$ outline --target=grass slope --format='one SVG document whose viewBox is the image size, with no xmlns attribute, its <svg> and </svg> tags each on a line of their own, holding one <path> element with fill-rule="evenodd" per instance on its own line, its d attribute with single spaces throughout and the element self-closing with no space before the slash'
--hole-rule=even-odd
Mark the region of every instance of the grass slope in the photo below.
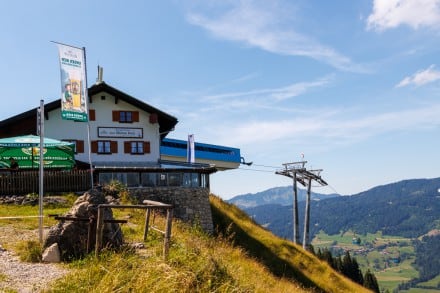
<svg viewBox="0 0 440 293">
<path fill-rule="evenodd" d="M 127 248 L 117 253 L 109 251 L 101 253 L 99 257 L 95 257 L 93 253 L 81 260 L 72 262 L 69 266 L 72 272 L 62 279 L 56 281 L 48 292 L 321 292 L 369 292 L 366 289 L 354 283 L 332 270 L 329 266 L 301 248 L 277 237 L 252 221 L 244 212 L 214 196 L 210 198 L 215 224 L 218 234 L 213 237 L 204 233 L 197 227 L 188 225 L 179 221 L 173 221 L 172 240 L 168 260 L 164 262 L 162 253 L 163 239 L 161 235 L 152 233 L 147 240 L 145 249 L 135 251 Z M 141 210 L 118 210 L 114 218 L 127 218 L 130 222 L 121 226 L 127 242 L 138 242 L 142 237 L 145 212 Z M 15 233 L 35 232 L 37 222 L 34 217 L 7 221 Z M 0 206 L 0 215 L 32 215 L 37 213 L 37 207 L 13 206 Z M 163 227 L 166 220 L 158 215 L 154 224 L 158 227 Z M 61 209 L 46 209 L 45 212 L 63 213 Z M 14 243 L 4 235 L 9 248 L 14 248 Z"/>
<path fill-rule="evenodd" d="M 242 211 L 232 204 L 228 204 L 217 197 L 211 195 L 211 204 L 213 215 L 213 219 L 217 229 L 218 233 L 226 233 L 230 235 L 236 245 L 242 247 L 251 255 L 255 257 L 268 267 L 273 274 L 279 277 L 283 277 L 296 280 L 305 286 L 314 288 L 318 291 L 333 292 L 369 292 L 369 291 L 334 271 L 327 263 L 320 261 L 317 257 L 288 241 L 279 238 L 275 236 L 269 231 L 260 226 L 253 221 Z"/>
</svg>

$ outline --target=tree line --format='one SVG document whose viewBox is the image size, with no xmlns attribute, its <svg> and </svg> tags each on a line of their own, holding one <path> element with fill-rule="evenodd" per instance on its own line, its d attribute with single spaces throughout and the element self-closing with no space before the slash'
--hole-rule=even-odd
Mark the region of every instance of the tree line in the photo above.
<svg viewBox="0 0 440 293">
<path fill-rule="evenodd" d="M 440 274 L 440 234 L 430 236 L 424 236 L 421 240 L 417 240 L 413 241 L 416 255 L 416 259 L 414 265 L 417 269 L 419 273 L 419 277 L 411 280 L 407 282 L 403 283 L 398 286 L 398 290 L 405 290 L 414 287 L 422 288 L 427 289 L 440 289 L 440 282 L 432 286 L 422 286 L 418 283 L 426 282 L 434 278 Z"/>
<path fill-rule="evenodd" d="M 351 257 L 349 251 L 346 251 L 343 257 L 340 255 L 334 258 L 329 249 L 325 248 L 321 251 L 320 247 L 316 253 L 315 253 L 312 247 L 312 252 L 320 259 L 325 261 L 334 269 L 350 279 L 355 282 L 375 292 L 379 293 L 380 289 L 378 284 L 377 279 L 373 273 L 369 269 L 363 274 L 355 257 Z"/>
</svg>

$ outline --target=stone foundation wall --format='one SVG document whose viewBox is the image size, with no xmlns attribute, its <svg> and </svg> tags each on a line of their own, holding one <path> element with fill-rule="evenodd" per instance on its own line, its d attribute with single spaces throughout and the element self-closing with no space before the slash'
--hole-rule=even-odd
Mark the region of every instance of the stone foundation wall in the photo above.
<svg viewBox="0 0 440 293">
<path fill-rule="evenodd" d="M 162 202 L 167 204 L 171 204 L 175 207 L 173 213 L 174 217 L 191 224 L 195 224 L 200 225 L 203 230 L 208 233 L 213 233 L 213 223 L 211 209 L 209 201 L 209 188 L 180 187 L 141 187 L 129 189 L 130 194 L 138 198 L 141 203 L 144 200 L 153 200 Z"/>
</svg>

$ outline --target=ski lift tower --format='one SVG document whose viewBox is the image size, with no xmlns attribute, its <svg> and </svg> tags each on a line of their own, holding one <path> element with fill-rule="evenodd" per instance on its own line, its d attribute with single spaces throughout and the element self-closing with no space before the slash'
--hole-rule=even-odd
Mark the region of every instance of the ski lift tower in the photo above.
<svg viewBox="0 0 440 293">
<path fill-rule="evenodd" d="M 298 203 L 297 180 L 305 187 L 305 183 L 304 179 L 303 174 L 306 170 L 305 165 L 308 161 L 299 161 L 301 162 L 285 163 L 283 164 L 284 168 L 283 170 L 277 171 L 274 173 L 281 175 L 287 176 L 288 177 L 293 178 L 293 242 L 297 245 L 299 242 L 299 224 L 298 207 Z"/>
<path fill-rule="evenodd" d="M 310 218 L 310 210 L 311 194 L 311 190 L 312 182 L 315 181 L 322 186 L 324 186 L 329 185 L 321 178 L 320 173 L 322 172 L 322 168 L 317 170 L 306 170 L 304 175 L 307 180 L 307 195 L 305 211 L 304 231 L 303 238 L 303 248 L 306 249 L 308 244 L 309 244 L 309 238 Z"/>
<path fill-rule="evenodd" d="M 307 187 L 307 194 L 305 215 L 304 228 L 303 241 L 302 245 L 305 250 L 309 242 L 310 213 L 311 191 L 312 182 L 315 181 L 322 186 L 328 185 L 321 177 L 320 174 L 323 169 L 315 170 L 308 170 L 304 167 L 307 161 L 299 161 L 301 162 L 287 163 L 283 164 L 284 168 L 283 170 L 277 171 L 274 173 L 292 178 L 293 178 L 293 188 L 294 192 L 293 207 L 293 242 L 298 245 L 299 241 L 299 236 L 298 205 L 297 186 L 297 182 L 298 182 L 305 187 Z"/>
</svg>

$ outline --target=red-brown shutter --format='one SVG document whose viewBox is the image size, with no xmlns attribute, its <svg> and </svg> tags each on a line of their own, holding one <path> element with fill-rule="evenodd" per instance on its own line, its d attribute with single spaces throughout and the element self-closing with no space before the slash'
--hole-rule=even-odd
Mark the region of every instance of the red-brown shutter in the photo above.
<svg viewBox="0 0 440 293">
<path fill-rule="evenodd" d="M 124 153 L 131 153 L 131 142 L 129 141 L 125 141 L 124 144 Z"/>
<path fill-rule="evenodd" d="M 137 111 L 132 111 L 132 116 L 133 122 L 139 122 L 139 112 Z"/>
<path fill-rule="evenodd" d="M 120 117 L 120 111 L 112 111 L 112 121 L 119 121 Z"/>
<path fill-rule="evenodd" d="M 91 141 L 91 152 L 93 153 L 97 153 L 98 151 L 98 142 L 96 141 Z"/>
<path fill-rule="evenodd" d="M 158 117 L 156 113 L 151 113 L 153 114 L 150 114 L 149 118 L 149 122 L 152 124 L 153 124 L 157 123 Z"/>
<path fill-rule="evenodd" d="M 149 153 L 151 152 L 150 147 L 150 143 L 149 141 L 145 141 L 144 144 L 144 153 Z"/>
<path fill-rule="evenodd" d="M 84 153 L 84 141 L 82 140 L 77 140 L 76 143 L 76 152 L 79 153 Z"/>
<path fill-rule="evenodd" d="M 118 150 L 117 141 L 110 141 L 110 149 L 111 153 L 118 153 Z"/>
<path fill-rule="evenodd" d="M 95 111 L 94 109 L 89 109 L 89 121 L 94 121 L 96 120 Z"/>
</svg>

